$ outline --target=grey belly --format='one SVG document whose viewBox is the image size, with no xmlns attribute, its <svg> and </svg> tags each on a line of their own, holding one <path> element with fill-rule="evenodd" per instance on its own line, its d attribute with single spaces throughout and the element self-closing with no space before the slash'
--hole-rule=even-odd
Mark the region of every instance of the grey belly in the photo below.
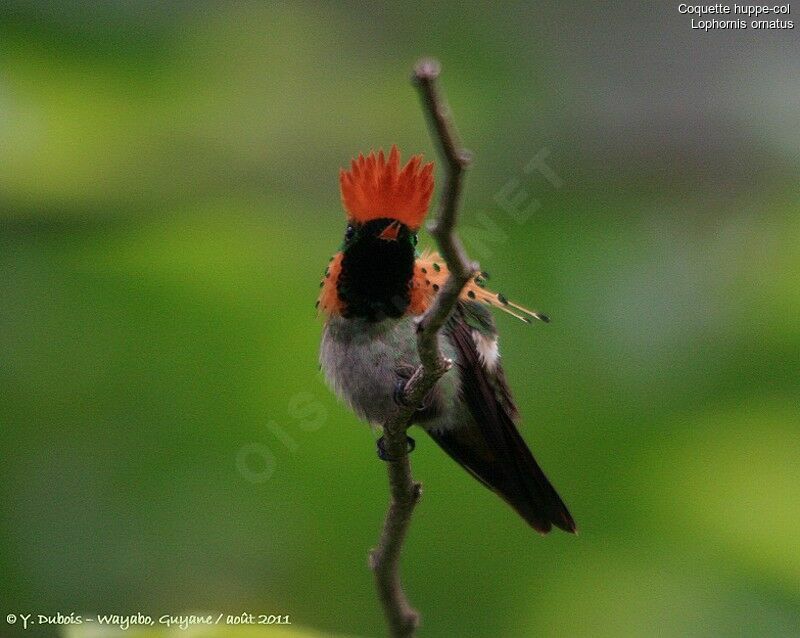
<svg viewBox="0 0 800 638">
<path fill-rule="evenodd" d="M 336 395 L 348 404 L 358 417 L 372 424 L 382 424 L 395 409 L 394 395 L 396 384 L 400 378 L 408 378 L 419 365 L 413 318 L 388 319 L 374 324 L 357 319 L 347 319 L 332 316 L 325 325 L 320 352 L 320 363 L 327 382 Z M 458 389 L 457 373 L 454 367 L 437 383 L 436 399 L 439 403 L 441 416 L 426 424 L 426 427 L 447 427 L 447 416 Z M 443 338 L 444 355 L 452 358 L 454 353 L 448 342 Z"/>
</svg>

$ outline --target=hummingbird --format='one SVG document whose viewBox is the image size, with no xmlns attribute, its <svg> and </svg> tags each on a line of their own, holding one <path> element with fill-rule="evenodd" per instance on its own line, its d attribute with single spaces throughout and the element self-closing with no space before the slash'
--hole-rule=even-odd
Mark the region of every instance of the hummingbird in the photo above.
<svg viewBox="0 0 800 638">
<path fill-rule="evenodd" d="M 414 155 L 401 167 L 399 150 L 393 145 L 387 157 L 382 150 L 353 158 L 348 170 L 340 169 L 339 182 L 347 223 L 340 249 L 331 258 L 320 283 L 317 309 L 325 317 L 319 359 L 328 386 L 359 418 L 376 427 L 382 424 L 402 400 L 402 387 L 421 363 L 417 351 L 416 320 L 425 312 L 449 275 L 446 265 L 438 253 L 417 251 L 418 233 L 427 214 L 434 185 L 432 162 L 424 164 L 422 155 Z M 574 534 L 577 528 L 569 511 L 537 463 L 518 430 L 519 415 L 501 365 L 497 332 L 491 309 L 498 309 L 530 324 L 532 319 L 550 321 L 546 316 L 526 308 L 486 288 L 487 273 L 481 272 L 471 277 L 441 333 L 441 352 L 455 364 L 439 379 L 414 416 L 414 423 L 422 428 L 444 452 L 505 501 L 535 530 L 545 535 L 553 526 Z"/>
</svg>

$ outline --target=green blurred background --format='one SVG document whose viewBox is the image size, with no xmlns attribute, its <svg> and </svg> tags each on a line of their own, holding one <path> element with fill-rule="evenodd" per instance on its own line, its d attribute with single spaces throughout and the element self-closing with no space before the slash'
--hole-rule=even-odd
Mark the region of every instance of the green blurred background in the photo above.
<svg viewBox="0 0 800 638">
<path fill-rule="evenodd" d="M 411 3 L 2 2 L 0 11 L 0 637 L 24 635 L 4 620 L 7 613 L 169 613 L 212 611 L 290 614 L 295 627 L 354 636 L 382 636 L 383 624 L 365 557 L 380 528 L 387 499 L 385 468 L 375 457 L 373 436 L 325 388 L 316 361 L 321 323 L 313 310 L 320 274 L 343 233 L 336 172 L 354 153 L 397 143 L 404 152 L 435 156 L 409 76 L 415 58 L 428 53 L 443 60 L 443 82 L 465 143 L 476 155 L 466 188 L 462 231 L 467 247 L 507 295 L 551 314 L 549 327 L 500 318 L 506 368 L 525 420 L 524 434 L 578 520 L 580 535 L 539 537 L 420 434 L 412 465 L 426 488 L 404 553 L 404 576 L 411 599 L 424 615 L 421 636 L 800 636 L 800 368 L 800 199 L 800 49 L 795 31 L 697 32 L 672 3 L 444 3 L 424 8 Z M 544 157 L 554 176 L 525 170 L 535 157 Z"/>
</svg>

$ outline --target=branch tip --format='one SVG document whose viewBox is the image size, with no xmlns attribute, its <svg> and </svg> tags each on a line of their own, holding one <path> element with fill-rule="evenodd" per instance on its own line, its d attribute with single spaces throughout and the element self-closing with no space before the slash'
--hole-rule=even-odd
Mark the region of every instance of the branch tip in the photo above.
<svg viewBox="0 0 800 638">
<path fill-rule="evenodd" d="M 418 82 L 421 81 L 429 81 L 438 78 L 441 71 L 441 65 L 438 60 L 431 58 L 422 58 L 416 63 L 414 70 L 414 80 Z"/>
</svg>

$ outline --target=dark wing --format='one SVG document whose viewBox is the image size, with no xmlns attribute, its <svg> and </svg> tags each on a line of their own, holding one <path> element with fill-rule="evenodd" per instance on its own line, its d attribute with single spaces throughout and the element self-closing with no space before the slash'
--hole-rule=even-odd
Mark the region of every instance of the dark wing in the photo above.
<svg viewBox="0 0 800 638">
<path fill-rule="evenodd" d="M 537 463 L 515 425 L 517 413 L 499 361 L 494 371 L 487 370 L 480 358 L 473 336 L 477 320 L 486 322 L 480 315 L 487 311 L 473 303 L 459 303 L 444 332 L 456 349 L 463 397 L 474 422 L 449 430 L 429 433 L 442 449 L 480 481 L 503 498 L 537 531 L 547 534 L 553 525 L 568 532 L 576 532 L 575 523 L 563 502 Z"/>
</svg>

